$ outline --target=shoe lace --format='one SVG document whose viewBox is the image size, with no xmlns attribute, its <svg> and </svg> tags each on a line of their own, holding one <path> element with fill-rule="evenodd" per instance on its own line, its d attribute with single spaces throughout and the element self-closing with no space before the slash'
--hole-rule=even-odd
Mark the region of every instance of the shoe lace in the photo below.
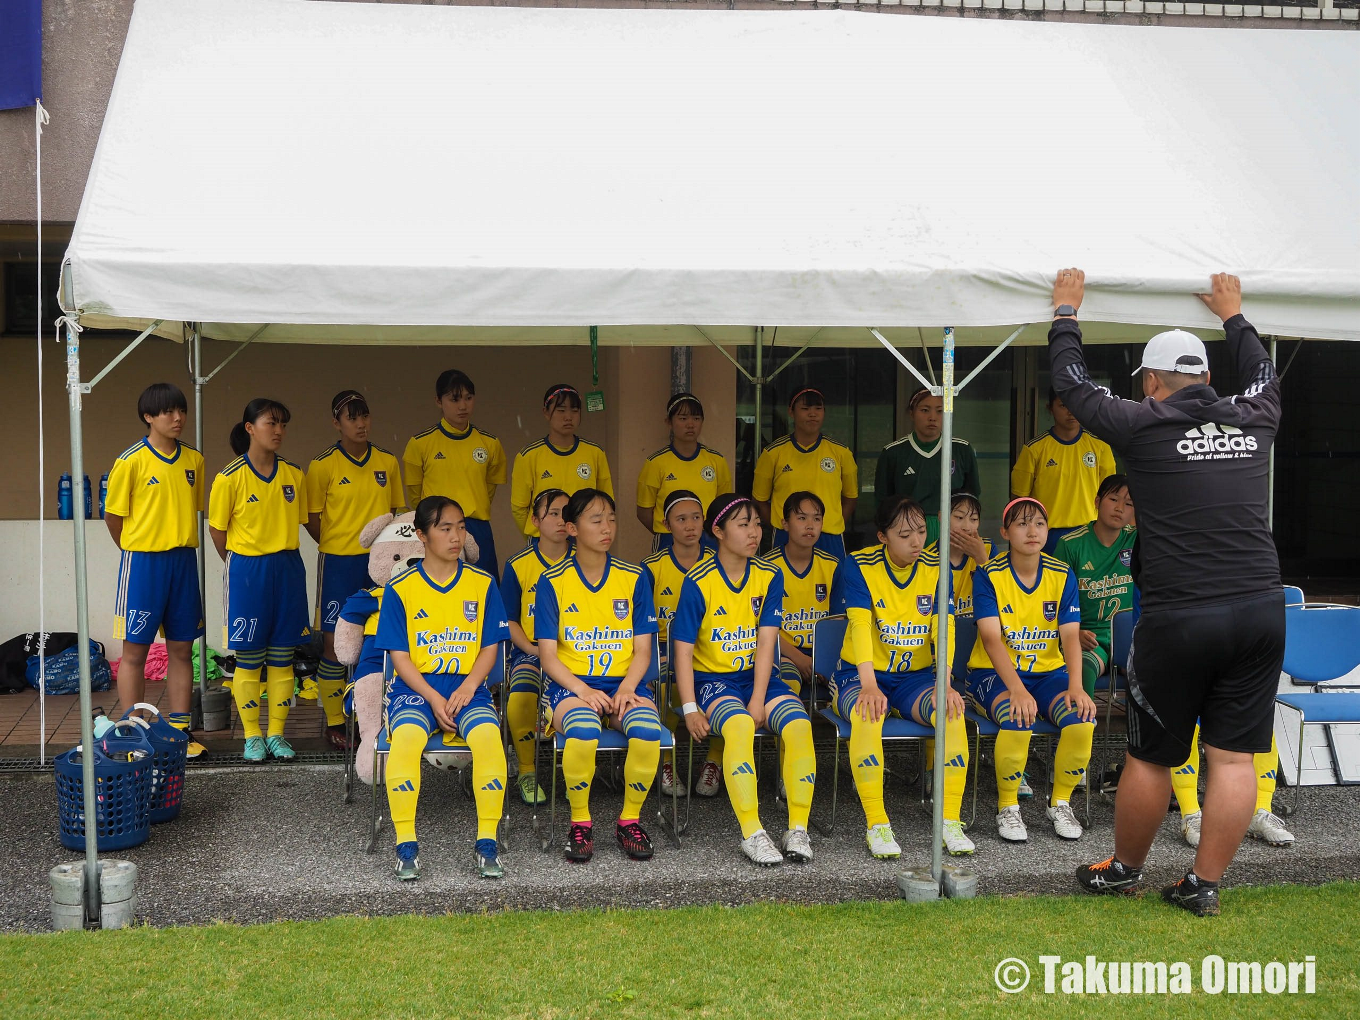
<svg viewBox="0 0 1360 1020">
<path fill-rule="evenodd" d="M 1114 855 L 1103 861 L 1090 865 L 1089 870 L 1093 872 L 1105 872 L 1112 869 L 1114 861 Z"/>
<path fill-rule="evenodd" d="M 720 768 L 716 762 L 709 761 L 704 764 L 702 779 L 705 781 L 715 781 L 721 776 Z"/>
<path fill-rule="evenodd" d="M 646 835 L 639 822 L 633 821 L 621 826 L 621 830 L 626 840 L 634 844 L 642 844 L 646 839 Z"/>
<path fill-rule="evenodd" d="M 583 845 L 592 842 L 592 830 L 588 827 L 583 825 L 575 824 L 571 828 L 569 836 L 570 841 L 576 845 Z"/>
</svg>

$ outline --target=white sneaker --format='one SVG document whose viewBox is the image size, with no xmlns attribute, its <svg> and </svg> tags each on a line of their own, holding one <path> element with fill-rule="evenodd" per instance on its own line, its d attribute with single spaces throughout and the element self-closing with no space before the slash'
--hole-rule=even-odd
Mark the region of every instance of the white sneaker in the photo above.
<svg viewBox="0 0 1360 1020">
<path fill-rule="evenodd" d="M 961 821 L 957 820 L 943 820 L 943 837 L 945 849 L 952 855 L 963 855 L 972 854 L 975 849 L 975 845 L 965 834 Z"/>
<path fill-rule="evenodd" d="M 1033 798 L 1034 794 L 1033 790 L 1028 781 L 1027 773 L 1022 773 L 1022 778 L 1017 791 L 1017 797 L 1020 799 L 1029 799 Z"/>
<path fill-rule="evenodd" d="M 1081 774 L 1077 781 L 1075 788 L 1078 789 L 1085 789 L 1087 786 L 1087 770 L 1083 769 Z"/>
<path fill-rule="evenodd" d="M 895 859 L 900 857 L 901 849 L 895 838 L 890 825 L 886 823 L 880 823 L 869 828 L 866 833 L 866 839 L 872 856 L 877 859 Z"/>
<path fill-rule="evenodd" d="M 722 768 L 718 762 L 706 761 L 703 767 L 699 778 L 694 788 L 694 792 L 701 797 L 714 797 L 722 790 Z"/>
<path fill-rule="evenodd" d="M 1008 807 L 1000 811 L 996 817 L 996 821 L 999 837 L 1004 841 L 1014 843 L 1022 843 L 1027 842 L 1027 830 L 1023 822 L 1018 805 Z"/>
<path fill-rule="evenodd" d="M 744 854 L 754 863 L 759 866 L 766 867 L 775 866 L 784 863 L 784 857 L 764 829 L 760 829 L 741 842 L 741 848 Z"/>
<path fill-rule="evenodd" d="M 1182 816 L 1181 829 L 1183 837 L 1188 845 L 1193 848 L 1198 848 L 1200 841 L 1200 828 L 1202 816 L 1201 810 Z"/>
<path fill-rule="evenodd" d="M 1252 818 L 1247 831 L 1247 835 L 1267 843 L 1272 846 L 1287 846 L 1295 842 L 1295 836 L 1285 828 L 1281 820 L 1270 811 L 1262 809 L 1256 811 Z"/>
<path fill-rule="evenodd" d="M 1067 801 L 1059 801 L 1047 809 L 1047 817 L 1054 822 L 1054 832 L 1063 839 L 1072 840 L 1080 839 L 1084 831 Z"/>
<path fill-rule="evenodd" d="M 662 794 L 666 796 L 682 795 L 688 792 L 682 788 L 677 790 L 675 772 L 673 762 L 666 761 L 661 764 L 661 776 L 660 789 Z"/>
<path fill-rule="evenodd" d="M 807 830 L 798 826 L 787 831 L 782 842 L 783 855 L 788 859 L 798 863 L 810 863 L 813 858 L 813 852 Z"/>
</svg>

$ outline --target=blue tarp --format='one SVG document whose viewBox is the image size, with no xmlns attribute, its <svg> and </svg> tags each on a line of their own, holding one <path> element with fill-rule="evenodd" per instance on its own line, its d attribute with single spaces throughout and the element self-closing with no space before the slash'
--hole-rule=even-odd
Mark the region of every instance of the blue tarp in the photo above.
<svg viewBox="0 0 1360 1020">
<path fill-rule="evenodd" d="M 41 96 L 41 47 L 42 29 L 41 0 L 0 0 L 0 109 L 11 109 L 32 106 Z"/>
</svg>

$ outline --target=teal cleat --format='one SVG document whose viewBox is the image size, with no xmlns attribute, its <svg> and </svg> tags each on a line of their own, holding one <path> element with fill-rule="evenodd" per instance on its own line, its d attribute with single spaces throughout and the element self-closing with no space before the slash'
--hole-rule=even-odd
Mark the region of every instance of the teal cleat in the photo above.
<svg viewBox="0 0 1360 1020">
<path fill-rule="evenodd" d="M 496 840 L 490 839 L 480 839 L 476 841 L 475 854 L 477 859 L 479 876 L 483 878 L 498 879 L 504 877 L 504 868 L 498 858 L 498 846 Z"/>
<path fill-rule="evenodd" d="M 266 759 L 267 751 L 265 740 L 259 736 L 246 738 L 243 754 L 244 760 L 248 762 L 262 762 Z"/>
<path fill-rule="evenodd" d="M 270 757 L 281 762 L 292 762 L 296 757 L 296 753 L 287 740 L 281 735 L 267 737 L 266 745 Z"/>
</svg>

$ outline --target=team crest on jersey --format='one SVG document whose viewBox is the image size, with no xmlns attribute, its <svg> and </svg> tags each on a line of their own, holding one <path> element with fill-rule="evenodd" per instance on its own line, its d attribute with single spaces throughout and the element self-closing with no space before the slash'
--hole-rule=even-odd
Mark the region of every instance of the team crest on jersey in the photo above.
<svg viewBox="0 0 1360 1020">
<path fill-rule="evenodd" d="M 464 600 L 463 605 L 463 613 L 466 620 L 470 623 L 475 622 L 478 616 L 479 604 L 478 600 Z"/>
<path fill-rule="evenodd" d="M 476 447 L 473 452 L 472 457 L 475 462 L 479 464 L 486 462 L 489 456 L 488 451 L 482 447 Z"/>
<path fill-rule="evenodd" d="M 387 482 L 387 472 L 385 471 L 375 470 L 373 474 L 376 482 L 381 487 L 385 487 Z"/>
<path fill-rule="evenodd" d="M 292 503 L 294 500 L 296 495 L 294 486 L 286 484 L 282 486 L 282 493 L 285 499 L 288 503 Z"/>
<path fill-rule="evenodd" d="M 706 482 L 713 482 L 716 476 L 713 467 L 711 466 L 705 466 L 701 471 L 701 476 Z"/>
<path fill-rule="evenodd" d="M 1131 565 L 1131 561 L 1132 549 L 1125 549 L 1120 551 L 1119 556 L 1120 561 L 1123 566 L 1128 567 Z"/>
<path fill-rule="evenodd" d="M 192 487 L 195 483 L 196 477 L 196 473 L 194 469 L 185 469 L 185 475 L 187 484 Z"/>
<path fill-rule="evenodd" d="M 1055 620 L 1057 615 L 1057 601 L 1044 601 L 1042 608 L 1045 620 L 1051 622 Z"/>
<path fill-rule="evenodd" d="M 933 596 L 927 595 L 918 595 L 916 599 L 917 608 L 919 613 L 924 616 L 931 615 L 933 608 Z"/>
<path fill-rule="evenodd" d="M 819 583 L 814 585 L 814 597 L 815 601 L 820 602 L 825 601 L 827 597 L 827 585 L 824 583 Z"/>
<path fill-rule="evenodd" d="M 826 457 L 821 460 L 820 466 L 823 471 L 829 473 L 835 471 L 837 466 L 835 459 L 831 457 Z"/>
<path fill-rule="evenodd" d="M 576 472 L 581 479 L 589 479 L 591 475 L 591 468 L 588 463 L 582 462 L 576 467 Z"/>
<path fill-rule="evenodd" d="M 1096 455 L 1092 451 L 1087 451 L 1083 456 L 1083 464 L 1089 468 L 1095 468 L 1097 461 Z"/>
<path fill-rule="evenodd" d="M 613 610 L 616 617 L 621 621 L 626 620 L 629 614 L 629 600 L 625 598 L 623 599 L 613 599 Z"/>
<path fill-rule="evenodd" d="M 763 596 L 751 596 L 751 603 L 753 612 L 758 615 L 760 614 L 763 600 Z"/>
</svg>

